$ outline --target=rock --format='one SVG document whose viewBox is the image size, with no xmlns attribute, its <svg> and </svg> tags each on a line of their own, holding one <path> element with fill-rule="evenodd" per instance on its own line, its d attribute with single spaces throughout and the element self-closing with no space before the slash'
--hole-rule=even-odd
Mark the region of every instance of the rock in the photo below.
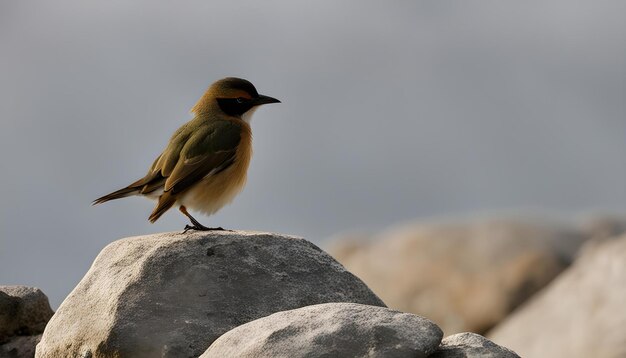
<svg viewBox="0 0 626 358">
<path fill-rule="evenodd" d="M 433 322 L 421 317 L 380 307 L 349 303 L 325 303 L 277 313 L 237 327 L 218 338 L 200 358 L 261 357 L 388 357 L 426 357 L 436 349 L 441 341 L 443 333 Z"/>
<path fill-rule="evenodd" d="M 579 231 L 568 226 L 527 220 L 493 219 L 484 221 L 440 223 L 421 223 L 404 226 L 380 235 L 375 241 L 339 243 L 330 248 L 330 253 L 349 270 L 359 277 L 392 308 L 421 315 L 433 320 L 448 334 L 466 331 L 483 333 L 499 322 L 529 297 L 547 284 L 569 264 L 585 237 Z"/>
<path fill-rule="evenodd" d="M 0 344 L 8 340 L 11 336 L 15 335 L 18 328 L 17 319 L 19 303 L 19 299 L 8 295 L 0 290 Z"/>
<path fill-rule="evenodd" d="M 325 302 L 352 302 L 381 306 L 385 305 L 369 288 L 326 253 L 304 239 L 274 234 L 238 232 L 191 232 L 186 234 L 169 233 L 122 239 L 107 246 L 98 256 L 90 269 L 78 285 L 65 300 L 49 323 L 37 348 L 37 357 L 198 357 L 219 336 L 237 326 L 277 312 Z"/>
<path fill-rule="evenodd" d="M 7 358 L 31 358 L 35 356 L 35 351 L 37 343 L 41 340 L 41 334 L 37 335 L 21 336 L 15 336 L 7 343 L 0 345 L 0 357 Z"/>
<path fill-rule="evenodd" d="M 570 358 L 585 357 L 626 357 L 626 311 L 624 307 L 626 300 L 626 234 L 617 239 L 605 242 L 583 251 L 583 255 L 567 270 L 525 305 L 499 325 L 489 334 L 490 338 L 513 349 L 525 357 L 566 357 Z"/>
<path fill-rule="evenodd" d="M 42 291 L 37 288 L 21 286 L 0 286 L 0 343 L 6 342 L 10 337 L 21 335 L 35 335 L 43 332 L 47 322 L 53 314 L 49 304 L 48 299 Z"/>
<path fill-rule="evenodd" d="M 47 298 L 43 292 L 37 288 L 22 286 L 0 286 L 0 357 L 13 358 L 19 358 L 34 357 L 36 345 L 39 341 L 46 325 L 53 313 Z"/>
<path fill-rule="evenodd" d="M 480 335 L 466 332 L 453 335 L 445 338 L 436 352 L 428 357 L 433 358 L 520 358 L 516 353 L 506 348 L 500 346 Z"/>
</svg>

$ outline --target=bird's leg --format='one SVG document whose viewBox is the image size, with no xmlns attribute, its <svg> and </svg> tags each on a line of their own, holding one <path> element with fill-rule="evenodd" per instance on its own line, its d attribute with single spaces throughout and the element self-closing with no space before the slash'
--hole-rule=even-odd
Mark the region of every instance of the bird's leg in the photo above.
<svg viewBox="0 0 626 358">
<path fill-rule="evenodd" d="M 207 227 L 199 223 L 194 217 L 190 215 L 186 208 L 187 207 L 180 205 L 179 210 L 186 216 L 187 216 L 193 225 L 194 226 L 186 225 L 183 232 L 184 233 L 185 233 L 189 230 L 206 231 L 226 231 L 221 227 L 217 227 L 213 228 Z"/>
</svg>

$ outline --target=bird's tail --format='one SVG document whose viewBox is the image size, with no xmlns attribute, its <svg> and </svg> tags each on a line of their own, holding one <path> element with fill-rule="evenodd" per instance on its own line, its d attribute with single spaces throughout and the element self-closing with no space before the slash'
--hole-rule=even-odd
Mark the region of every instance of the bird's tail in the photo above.
<svg viewBox="0 0 626 358">
<path fill-rule="evenodd" d="M 154 223 L 162 215 L 168 210 L 175 204 L 177 199 L 176 196 L 171 194 L 171 192 L 166 192 L 160 196 L 157 205 L 149 217 L 149 222 Z"/>
<path fill-rule="evenodd" d="M 118 199 L 134 195 L 140 192 L 140 188 L 129 186 L 113 192 L 97 199 L 92 202 L 92 205 L 100 204 L 111 200 Z"/>
</svg>

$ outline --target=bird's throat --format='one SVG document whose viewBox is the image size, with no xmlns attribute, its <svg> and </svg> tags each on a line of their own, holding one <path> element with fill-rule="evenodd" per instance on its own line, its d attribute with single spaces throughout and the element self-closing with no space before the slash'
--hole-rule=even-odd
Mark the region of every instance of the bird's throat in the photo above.
<svg viewBox="0 0 626 358">
<path fill-rule="evenodd" d="M 258 107 L 254 107 L 252 108 L 241 115 L 241 119 L 247 123 L 250 124 L 252 116 L 253 116 Z"/>
</svg>

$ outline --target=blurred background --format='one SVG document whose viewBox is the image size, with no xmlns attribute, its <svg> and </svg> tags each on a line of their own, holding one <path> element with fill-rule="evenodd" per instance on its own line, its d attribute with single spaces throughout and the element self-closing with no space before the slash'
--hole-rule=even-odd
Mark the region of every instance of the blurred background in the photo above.
<svg viewBox="0 0 626 358">
<path fill-rule="evenodd" d="M 177 127 L 190 119 L 189 110 L 211 82 L 229 75 L 252 80 L 259 92 L 279 98 L 283 103 L 258 110 L 253 121 L 255 155 L 249 171 L 248 186 L 232 204 L 202 223 L 225 228 L 279 232 L 302 236 L 340 255 L 352 255 L 361 243 L 379 240 L 387 227 L 416 220 L 439 221 L 449 218 L 488 218 L 475 225 L 507 225 L 491 217 L 529 217 L 558 222 L 556 232 L 574 236 L 576 244 L 558 246 L 558 262 L 541 272 L 553 272 L 536 286 L 543 286 L 573 259 L 579 244 L 597 233 L 578 220 L 590 213 L 622 213 L 626 211 L 626 3 L 620 1 L 428 2 L 319 1 L 151 2 L 112 1 L 93 3 L 65 0 L 4 2 L 0 3 L 0 152 L 3 156 L 0 189 L 0 283 L 42 287 L 56 308 L 81 278 L 99 251 L 108 243 L 123 237 L 183 229 L 187 220 L 174 209 L 152 226 L 146 219 L 155 203 L 135 197 L 91 208 L 91 201 L 142 176 Z M 450 330 L 470 327 L 453 318 Z M 358 264 L 344 256 L 339 261 L 356 268 Z M 490 321 L 474 329 L 484 331 L 496 323 Z M 387 301 L 382 288 L 373 289 Z M 521 303 L 508 303 L 507 312 Z M 611 218 L 608 233 L 616 230 Z"/>
</svg>

